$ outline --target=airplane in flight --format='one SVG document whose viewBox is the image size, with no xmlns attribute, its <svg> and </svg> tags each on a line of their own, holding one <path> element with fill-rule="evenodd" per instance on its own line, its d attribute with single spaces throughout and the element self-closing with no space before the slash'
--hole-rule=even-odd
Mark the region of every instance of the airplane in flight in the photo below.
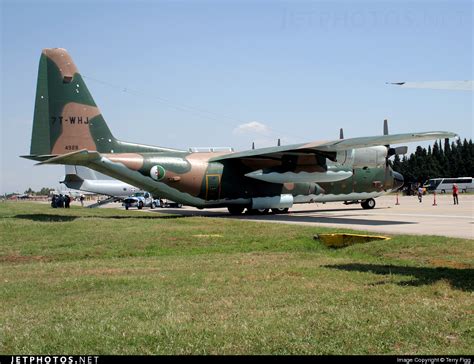
<svg viewBox="0 0 474 364">
<path fill-rule="evenodd" d="M 320 141 L 253 149 L 241 152 L 208 150 L 190 151 L 126 142 L 114 137 L 87 88 L 82 77 L 68 52 L 61 48 L 49 48 L 42 51 L 39 67 L 30 154 L 22 157 L 38 161 L 42 164 L 82 165 L 164 198 L 199 208 L 227 207 L 231 214 L 240 214 L 246 209 L 251 213 L 286 213 L 294 204 L 337 201 L 360 201 L 362 207 L 368 209 L 375 207 L 375 198 L 400 188 L 403 184 L 403 176 L 392 170 L 388 162 L 389 157 L 406 151 L 406 147 L 392 148 L 391 144 L 456 137 L 456 133 L 440 131 L 385 135 Z"/>
<path fill-rule="evenodd" d="M 399 86 L 401 88 L 431 89 L 440 90 L 468 91 L 474 91 L 474 80 L 464 80 L 462 81 L 428 81 L 390 82 L 388 84 Z"/>
</svg>

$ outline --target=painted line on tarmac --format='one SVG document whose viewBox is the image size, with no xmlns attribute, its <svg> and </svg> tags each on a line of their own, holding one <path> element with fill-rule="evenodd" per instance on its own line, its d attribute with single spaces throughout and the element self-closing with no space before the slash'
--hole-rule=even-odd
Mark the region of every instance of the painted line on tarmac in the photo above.
<svg viewBox="0 0 474 364">
<path fill-rule="evenodd" d="M 396 214 L 388 214 L 391 216 L 399 216 L 418 217 L 430 217 L 447 218 L 466 219 L 470 220 L 474 219 L 474 216 L 464 216 L 454 215 L 450 215 L 422 214 L 400 214 L 394 213 Z M 369 214 L 369 215 L 376 216 L 376 215 L 374 212 L 373 214 Z"/>
<path fill-rule="evenodd" d="M 386 216 L 397 216 L 420 217 L 429 217 L 448 218 L 465 219 L 470 220 L 474 219 L 474 216 L 449 215 L 423 214 L 411 214 L 395 213 L 391 213 Z M 373 216 L 387 218 L 382 216 L 381 216 L 375 212 L 373 213 L 366 213 L 364 214 L 346 214 L 342 217 L 352 216 L 350 217 Z M 341 216 L 338 212 L 333 212 L 323 213 L 319 212 L 316 216 L 321 216 L 323 217 L 329 215 L 336 216 Z M 293 216 L 314 216 L 316 215 L 310 212 L 308 213 L 303 213 L 298 211 L 297 213 L 293 214 Z"/>
</svg>

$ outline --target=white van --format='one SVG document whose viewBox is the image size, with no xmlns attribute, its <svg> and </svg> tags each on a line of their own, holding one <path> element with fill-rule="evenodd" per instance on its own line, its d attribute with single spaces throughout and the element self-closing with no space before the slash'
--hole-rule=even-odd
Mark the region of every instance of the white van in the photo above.
<svg viewBox="0 0 474 364">
<path fill-rule="evenodd" d="M 447 193 L 451 192 L 453 184 L 457 184 L 459 191 L 463 193 L 468 192 L 474 192 L 474 183 L 472 177 L 461 177 L 457 178 L 436 178 L 428 180 L 423 186 L 427 189 L 428 192 Z"/>
</svg>

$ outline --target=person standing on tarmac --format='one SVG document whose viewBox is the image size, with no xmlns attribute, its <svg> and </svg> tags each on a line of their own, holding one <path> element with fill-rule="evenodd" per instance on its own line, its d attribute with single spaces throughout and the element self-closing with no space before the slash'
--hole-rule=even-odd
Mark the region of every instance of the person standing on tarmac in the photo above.
<svg viewBox="0 0 474 364">
<path fill-rule="evenodd" d="M 455 206 L 456 204 L 460 204 L 458 202 L 458 192 L 459 190 L 457 184 L 454 183 L 452 187 L 453 198 Z"/>
<path fill-rule="evenodd" d="M 418 189 L 418 197 L 420 204 L 422 201 L 423 191 L 423 187 L 422 189 L 421 184 Z"/>
<path fill-rule="evenodd" d="M 69 195 L 65 195 L 64 200 L 64 201 L 65 208 L 70 208 L 70 203 L 71 199 L 70 199 Z"/>
</svg>

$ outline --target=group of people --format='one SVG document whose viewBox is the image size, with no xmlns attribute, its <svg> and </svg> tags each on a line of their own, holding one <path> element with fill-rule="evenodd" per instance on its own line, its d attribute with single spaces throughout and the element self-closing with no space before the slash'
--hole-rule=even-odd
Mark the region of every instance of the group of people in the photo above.
<svg viewBox="0 0 474 364">
<path fill-rule="evenodd" d="M 71 197 L 69 195 L 65 194 L 66 195 L 60 194 L 54 194 L 51 201 L 51 207 L 54 208 L 70 208 L 71 201 Z M 84 206 L 84 202 L 85 198 L 82 194 L 79 199 L 80 202 L 82 207 Z"/>
<path fill-rule="evenodd" d="M 459 188 L 455 182 L 452 186 L 452 192 L 454 204 L 455 205 L 459 204 L 458 198 Z M 424 191 L 424 190 L 420 185 L 417 191 L 418 199 L 420 203 L 422 202 L 422 198 Z"/>
<path fill-rule="evenodd" d="M 51 205 L 52 208 L 70 208 L 70 205 L 71 199 L 69 195 L 64 195 L 60 194 L 58 195 L 54 194 L 52 198 Z"/>
</svg>

